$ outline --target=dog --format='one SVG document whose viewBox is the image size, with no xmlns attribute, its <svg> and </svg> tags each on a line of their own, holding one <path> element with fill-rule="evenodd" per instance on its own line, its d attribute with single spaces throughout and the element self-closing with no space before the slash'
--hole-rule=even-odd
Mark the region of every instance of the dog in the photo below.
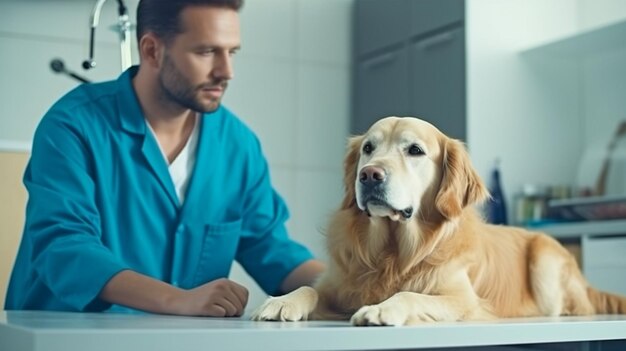
<svg viewBox="0 0 626 351">
<path fill-rule="evenodd" d="M 329 319 L 350 320 L 353 325 L 412 325 L 425 322 L 487 320 L 506 317 L 581 315 L 626 313 L 626 298 L 600 291 L 589 286 L 578 267 L 574 257 L 554 239 L 544 234 L 519 228 L 485 223 L 475 207 L 489 197 L 488 191 L 472 165 L 464 144 L 445 135 L 430 123 L 413 117 L 388 117 L 378 121 L 363 135 L 350 138 L 344 164 L 345 194 L 340 207 L 330 220 L 327 232 L 327 247 L 331 258 L 326 270 L 312 287 L 302 287 L 283 296 L 269 298 L 252 315 L 252 320 L 270 320 L 291 321 L 311 319 Z"/>
</svg>

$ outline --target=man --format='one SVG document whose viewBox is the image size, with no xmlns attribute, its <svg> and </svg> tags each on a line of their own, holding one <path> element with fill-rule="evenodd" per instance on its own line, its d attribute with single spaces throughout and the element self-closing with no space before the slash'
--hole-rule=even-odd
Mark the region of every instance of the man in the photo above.
<svg viewBox="0 0 626 351">
<path fill-rule="evenodd" d="M 284 202 L 271 187 L 267 166 L 257 139 L 248 128 L 220 103 L 228 82 L 233 77 L 232 56 L 240 47 L 239 14 L 242 0 L 141 0 L 138 7 L 137 32 L 141 64 L 123 73 L 117 81 L 82 86 L 69 93 L 53 106 L 40 123 L 35 134 L 31 157 L 24 176 L 29 195 L 24 233 L 7 294 L 6 309 L 25 309 L 91 311 L 134 309 L 165 314 L 210 316 L 242 316 L 249 292 L 242 286 L 227 279 L 233 258 L 237 259 L 267 293 L 280 294 L 312 282 L 324 267 L 306 249 L 288 238 L 284 225 L 288 215 Z"/>
</svg>

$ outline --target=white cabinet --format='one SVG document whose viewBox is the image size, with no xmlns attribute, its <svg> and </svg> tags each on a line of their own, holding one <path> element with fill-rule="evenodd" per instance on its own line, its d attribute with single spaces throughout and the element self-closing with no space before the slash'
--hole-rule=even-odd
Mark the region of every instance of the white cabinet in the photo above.
<svg viewBox="0 0 626 351">
<path fill-rule="evenodd" d="M 582 253 L 583 271 L 591 285 L 606 291 L 626 294 L 626 227 L 624 236 L 618 237 L 605 237 L 583 236 L 581 243 Z"/>
</svg>

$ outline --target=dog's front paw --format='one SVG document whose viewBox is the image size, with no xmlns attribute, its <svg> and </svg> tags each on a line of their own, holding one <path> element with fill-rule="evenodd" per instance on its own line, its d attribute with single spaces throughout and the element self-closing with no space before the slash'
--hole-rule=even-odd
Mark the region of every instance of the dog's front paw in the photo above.
<svg viewBox="0 0 626 351">
<path fill-rule="evenodd" d="M 401 306 L 396 305 L 383 302 L 376 305 L 363 306 L 352 316 L 350 321 L 353 325 L 360 326 L 400 326 L 405 325 L 408 317 L 406 312 L 402 310 Z"/>
<path fill-rule="evenodd" d="M 264 302 L 252 315 L 251 319 L 257 321 L 293 321 L 306 320 L 309 312 L 308 309 L 289 298 L 289 296 L 282 296 L 278 297 L 271 297 Z"/>
<path fill-rule="evenodd" d="M 258 321 L 263 320 L 286 321 L 291 321 L 306 320 L 311 312 L 315 309 L 318 299 L 318 294 L 312 287 L 304 286 L 293 291 L 286 295 L 278 297 L 271 297 L 262 304 L 253 314 L 251 318 Z"/>
</svg>

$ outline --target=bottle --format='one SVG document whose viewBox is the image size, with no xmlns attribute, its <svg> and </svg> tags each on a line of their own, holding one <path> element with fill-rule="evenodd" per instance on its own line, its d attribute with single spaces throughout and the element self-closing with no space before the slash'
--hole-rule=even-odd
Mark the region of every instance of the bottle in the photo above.
<svg viewBox="0 0 626 351">
<path fill-rule="evenodd" d="M 489 223 L 506 225 L 508 223 L 507 218 L 506 202 L 500 178 L 500 160 L 496 159 L 494 167 L 491 173 L 491 177 L 489 187 L 489 189 L 491 196 L 486 205 L 487 209 L 487 219 Z"/>
<path fill-rule="evenodd" d="M 549 188 L 541 185 L 527 183 L 522 186 L 520 192 L 516 194 L 515 207 L 515 217 L 514 224 L 521 226 L 531 226 L 539 224 L 545 220 L 547 212 L 547 206 L 549 198 Z"/>
</svg>

